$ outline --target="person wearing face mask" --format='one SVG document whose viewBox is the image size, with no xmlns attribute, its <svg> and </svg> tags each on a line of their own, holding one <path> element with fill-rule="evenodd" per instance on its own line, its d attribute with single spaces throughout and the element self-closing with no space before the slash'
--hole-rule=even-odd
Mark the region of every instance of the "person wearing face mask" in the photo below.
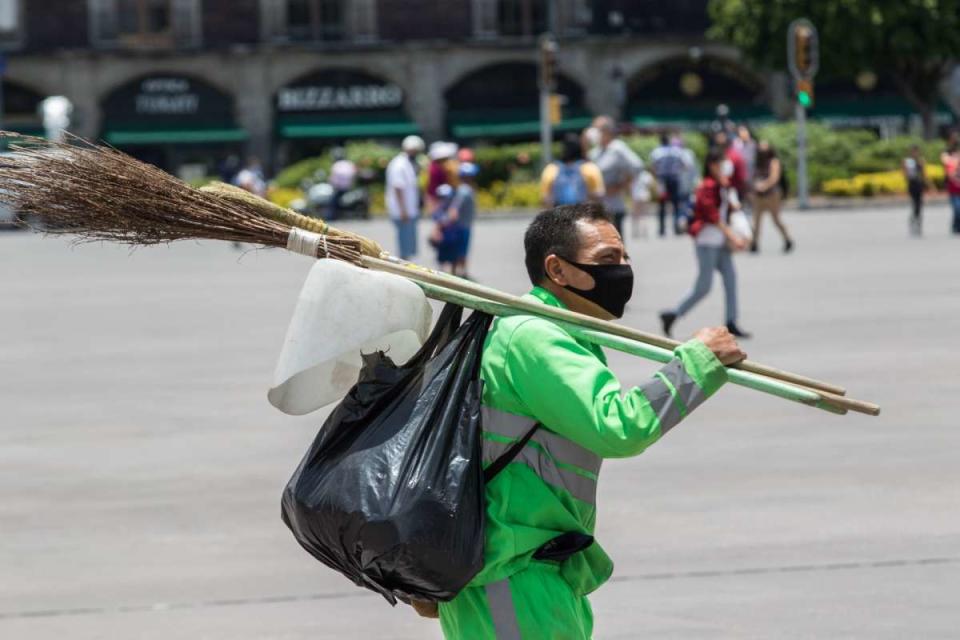
<svg viewBox="0 0 960 640">
<path fill-rule="evenodd" d="M 720 271 L 725 293 L 726 328 L 736 337 L 749 338 L 749 334 L 741 330 L 737 324 L 738 307 L 736 274 L 733 262 L 733 252 L 745 250 L 749 245 L 748 241 L 736 233 L 730 223 L 730 214 L 739 207 L 739 198 L 724 167 L 726 163 L 723 150 L 716 148 L 708 153 L 704 167 L 704 178 L 697 190 L 693 219 L 688 230 L 693 235 L 698 268 L 698 275 L 693 288 L 676 308 L 661 312 L 660 317 L 664 334 L 670 336 L 675 321 L 687 313 L 708 294 L 712 286 L 714 271 Z"/>
<path fill-rule="evenodd" d="M 675 350 L 673 360 L 637 388 L 621 385 L 598 346 L 576 339 L 558 324 L 542 318 L 523 315 L 496 319 L 487 337 L 481 361 L 483 458 L 487 465 L 511 448 L 519 452 L 486 487 L 485 567 L 452 601 L 439 603 L 439 617 L 445 638 L 470 639 L 553 639 L 584 640 L 592 638 L 593 616 L 587 596 L 611 577 L 613 562 L 594 539 L 597 481 L 602 459 L 636 456 L 673 428 L 728 380 L 725 366 L 746 358 L 726 328 L 703 329 Z M 633 274 L 620 236 L 606 211 L 597 202 L 557 207 L 540 213 L 527 229 L 524 240 L 526 269 L 533 287 L 524 299 L 605 319 L 620 318 L 633 291 Z"/>
</svg>

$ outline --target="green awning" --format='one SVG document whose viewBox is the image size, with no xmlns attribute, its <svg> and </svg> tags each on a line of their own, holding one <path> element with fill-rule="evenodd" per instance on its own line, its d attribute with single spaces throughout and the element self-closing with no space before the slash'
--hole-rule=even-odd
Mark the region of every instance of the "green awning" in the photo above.
<svg viewBox="0 0 960 640">
<path fill-rule="evenodd" d="M 4 123 L 0 125 L 0 130 L 19 134 L 27 136 L 40 137 L 45 137 L 46 131 L 42 124 L 16 123 Z"/>
<path fill-rule="evenodd" d="M 234 127 L 221 127 L 223 128 L 169 129 L 155 129 L 147 130 L 125 129 L 108 129 L 105 133 L 103 138 L 109 144 L 117 146 L 184 144 L 227 143 L 244 141 L 249 137 L 245 129 Z"/>
<path fill-rule="evenodd" d="M 396 122 L 365 122 L 325 124 L 320 123 L 280 124 L 278 128 L 279 137 L 291 139 L 302 139 L 306 138 L 319 139 L 342 138 L 379 137 L 399 137 L 418 133 L 419 129 L 414 123 L 407 121 L 400 121 Z"/>
<path fill-rule="evenodd" d="M 905 122 L 907 118 L 918 115 L 914 107 L 904 98 L 889 95 L 862 99 L 836 98 L 826 97 L 816 102 L 809 112 L 809 117 L 837 126 L 874 126 L 890 123 L 895 124 Z M 949 124 L 953 122 L 953 115 L 948 105 L 941 102 L 937 107 L 934 114 L 935 120 L 938 124 Z"/>
<path fill-rule="evenodd" d="M 708 128 L 716 118 L 715 106 L 672 105 L 659 103 L 655 105 L 634 104 L 629 108 L 631 122 L 638 127 L 660 127 L 669 126 L 700 129 Z M 775 115 L 766 106 L 750 104 L 745 105 L 729 104 L 731 118 L 736 121 L 744 121 L 754 124 L 772 122 L 776 120 Z"/>
<path fill-rule="evenodd" d="M 539 111 L 535 109 L 497 109 L 489 110 L 451 111 L 447 116 L 452 137 L 462 139 L 510 137 L 536 137 L 540 131 L 540 122 Z M 593 117 L 583 109 L 563 109 L 563 120 L 558 124 L 553 125 L 553 131 L 574 131 L 589 127 Z"/>
</svg>

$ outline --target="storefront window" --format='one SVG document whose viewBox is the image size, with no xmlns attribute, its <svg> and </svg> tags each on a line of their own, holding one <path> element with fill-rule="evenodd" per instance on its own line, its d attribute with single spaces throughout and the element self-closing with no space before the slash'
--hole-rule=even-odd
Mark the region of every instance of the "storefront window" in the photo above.
<svg viewBox="0 0 960 640">
<path fill-rule="evenodd" d="M 7 46 L 20 43 L 22 32 L 22 23 L 21 0 L 0 0 L 0 46 Z"/>
<path fill-rule="evenodd" d="M 118 4 L 120 36 L 124 38 L 139 38 L 170 37 L 171 23 L 171 0 L 119 0 Z"/>
<path fill-rule="evenodd" d="M 95 46 L 113 47 L 117 46 L 154 48 L 191 47 L 199 45 L 201 37 L 201 0 L 88 0 L 91 29 L 91 38 Z"/>
<path fill-rule="evenodd" d="M 334 41 L 344 39 L 346 31 L 346 13 L 343 0 L 287 0 L 286 26 L 289 39 L 296 41 Z"/>
<path fill-rule="evenodd" d="M 548 17 L 547 0 L 498 0 L 498 25 L 500 35 L 509 36 L 533 36 L 538 35 L 549 30 L 548 25 Z"/>
</svg>

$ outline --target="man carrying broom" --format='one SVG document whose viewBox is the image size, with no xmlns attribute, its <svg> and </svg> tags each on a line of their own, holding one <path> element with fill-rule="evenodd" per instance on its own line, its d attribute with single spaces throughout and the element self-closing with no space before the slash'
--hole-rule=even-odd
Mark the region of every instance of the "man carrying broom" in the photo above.
<svg viewBox="0 0 960 640">
<path fill-rule="evenodd" d="M 640 387 L 624 390 L 598 346 L 576 339 L 555 323 L 530 315 L 498 318 L 488 336 L 482 359 L 483 397 L 483 458 L 486 465 L 526 438 L 518 455 L 486 487 L 487 514 L 484 568 L 453 601 L 438 604 L 444 637 L 461 640 L 561 638 L 575 640 L 592 638 L 592 610 L 586 597 L 612 575 L 613 562 L 593 539 L 598 474 L 603 459 L 638 455 L 677 424 L 728 380 L 725 366 L 746 358 L 726 328 L 705 329 L 675 350 L 675 358 Z M 633 275 L 620 237 L 603 207 L 595 204 L 563 206 L 539 213 L 525 234 L 526 268 L 534 286 L 527 299 L 605 319 L 621 317 L 632 292 Z"/>
</svg>

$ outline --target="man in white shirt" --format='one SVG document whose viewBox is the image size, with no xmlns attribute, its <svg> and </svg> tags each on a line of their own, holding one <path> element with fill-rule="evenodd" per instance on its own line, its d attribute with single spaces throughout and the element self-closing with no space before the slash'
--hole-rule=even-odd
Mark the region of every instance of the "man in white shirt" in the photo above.
<svg viewBox="0 0 960 640">
<path fill-rule="evenodd" d="M 417 253 L 417 223 L 420 213 L 420 193 L 417 172 L 416 158 L 425 148 L 423 140 L 417 136 L 406 136 L 401 145 L 402 151 L 390 161 L 386 173 L 386 202 L 388 213 L 397 230 L 399 251 L 399 258 L 406 260 L 412 258 Z"/>
</svg>

